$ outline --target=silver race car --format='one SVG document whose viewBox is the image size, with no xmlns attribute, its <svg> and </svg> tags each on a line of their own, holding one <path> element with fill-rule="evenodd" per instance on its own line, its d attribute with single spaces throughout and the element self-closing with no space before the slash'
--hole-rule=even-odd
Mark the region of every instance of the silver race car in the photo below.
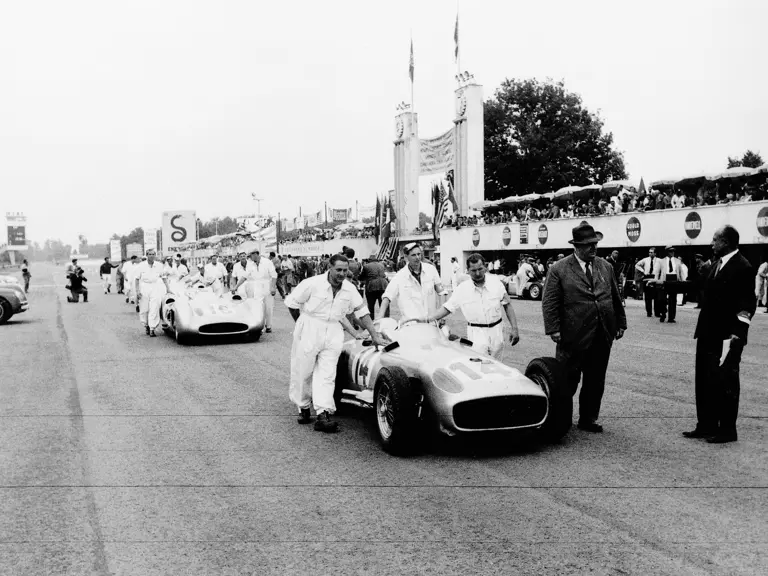
<svg viewBox="0 0 768 576">
<path fill-rule="evenodd" d="M 393 454 L 407 453 L 417 446 L 424 425 L 435 424 L 440 431 L 449 435 L 487 431 L 536 430 L 547 441 L 557 441 L 570 429 L 572 422 L 572 396 L 567 390 L 558 362 L 553 358 L 537 358 L 529 363 L 525 374 L 471 348 L 472 343 L 464 339 L 453 340 L 436 325 L 410 321 L 400 326 L 395 320 L 387 318 L 376 321 L 377 328 L 394 342 L 379 350 L 368 341 L 352 340 L 346 342 L 339 360 L 336 383 L 337 409 L 345 403 L 374 409 L 377 431 L 384 449 Z"/>
<path fill-rule="evenodd" d="M 209 337 L 242 335 L 252 341 L 258 341 L 264 328 L 265 316 L 265 304 L 263 299 L 243 299 L 238 295 L 231 295 L 227 292 L 220 297 L 209 288 L 190 286 L 180 290 L 176 293 L 169 293 L 165 295 L 161 304 L 161 321 L 166 332 L 173 334 L 180 345 L 190 343 L 194 337 L 201 336 Z"/>
</svg>

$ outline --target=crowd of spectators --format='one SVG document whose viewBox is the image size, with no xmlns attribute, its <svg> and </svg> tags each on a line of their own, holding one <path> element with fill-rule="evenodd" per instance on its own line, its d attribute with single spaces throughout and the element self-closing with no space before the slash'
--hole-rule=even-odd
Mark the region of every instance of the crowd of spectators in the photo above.
<svg viewBox="0 0 768 576">
<path fill-rule="evenodd" d="M 362 229 L 358 229 L 352 227 L 344 229 L 307 229 L 300 231 L 294 231 L 281 233 L 280 244 L 295 243 L 303 243 L 325 241 L 339 239 L 365 239 L 375 237 L 374 226 L 370 225 Z"/>
<path fill-rule="evenodd" d="M 466 216 L 454 215 L 446 219 L 442 227 L 454 227 L 486 225 L 505 223 L 548 220 L 566 218 L 575 218 L 607 216 L 623 213 L 738 203 L 768 199 L 768 190 L 765 185 L 736 188 L 722 188 L 714 184 L 709 186 L 703 185 L 696 191 L 650 189 L 639 194 L 622 188 L 609 197 L 595 197 L 579 199 L 570 199 L 559 202 L 544 199 L 506 209 L 502 207 L 490 207 L 483 210 L 481 215 Z"/>
</svg>

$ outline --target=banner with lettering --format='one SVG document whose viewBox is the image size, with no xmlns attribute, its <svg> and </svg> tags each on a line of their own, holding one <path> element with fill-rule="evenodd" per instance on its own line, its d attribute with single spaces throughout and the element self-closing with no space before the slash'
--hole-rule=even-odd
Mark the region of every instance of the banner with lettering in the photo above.
<svg viewBox="0 0 768 576">
<path fill-rule="evenodd" d="M 453 168 L 454 164 L 454 130 L 452 129 L 442 135 L 431 139 L 424 139 L 420 140 L 420 175 L 439 173 L 443 173 Z"/>
<path fill-rule="evenodd" d="M 334 224 L 346 223 L 348 219 L 348 209 L 331 209 L 332 220 Z"/>
</svg>

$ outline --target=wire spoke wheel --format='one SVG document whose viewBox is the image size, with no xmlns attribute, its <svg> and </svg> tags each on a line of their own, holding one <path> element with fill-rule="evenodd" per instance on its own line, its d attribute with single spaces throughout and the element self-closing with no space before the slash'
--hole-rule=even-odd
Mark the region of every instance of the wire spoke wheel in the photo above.
<svg viewBox="0 0 768 576">
<path fill-rule="evenodd" d="M 391 395 L 391 390 L 388 384 L 382 383 L 380 389 L 376 405 L 376 410 L 377 422 L 382 439 L 386 441 L 391 439 L 394 421 L 394 416 Z"/>
</svg>

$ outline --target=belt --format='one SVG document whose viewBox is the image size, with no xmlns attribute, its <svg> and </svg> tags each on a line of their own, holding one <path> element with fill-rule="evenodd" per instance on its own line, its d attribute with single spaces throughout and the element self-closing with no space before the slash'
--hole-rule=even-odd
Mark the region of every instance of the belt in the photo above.
<svg viewBox="0 0 768 576">
<path fill-rule="evenodd" d="M 492 323 L 488 324 L 470 323 L 468 323 L 468 326 L 474 327 L 485 328 L 490 328 L 495 326 L 502 322 L 501 318 L 496 321 Z"/>
</svg>

